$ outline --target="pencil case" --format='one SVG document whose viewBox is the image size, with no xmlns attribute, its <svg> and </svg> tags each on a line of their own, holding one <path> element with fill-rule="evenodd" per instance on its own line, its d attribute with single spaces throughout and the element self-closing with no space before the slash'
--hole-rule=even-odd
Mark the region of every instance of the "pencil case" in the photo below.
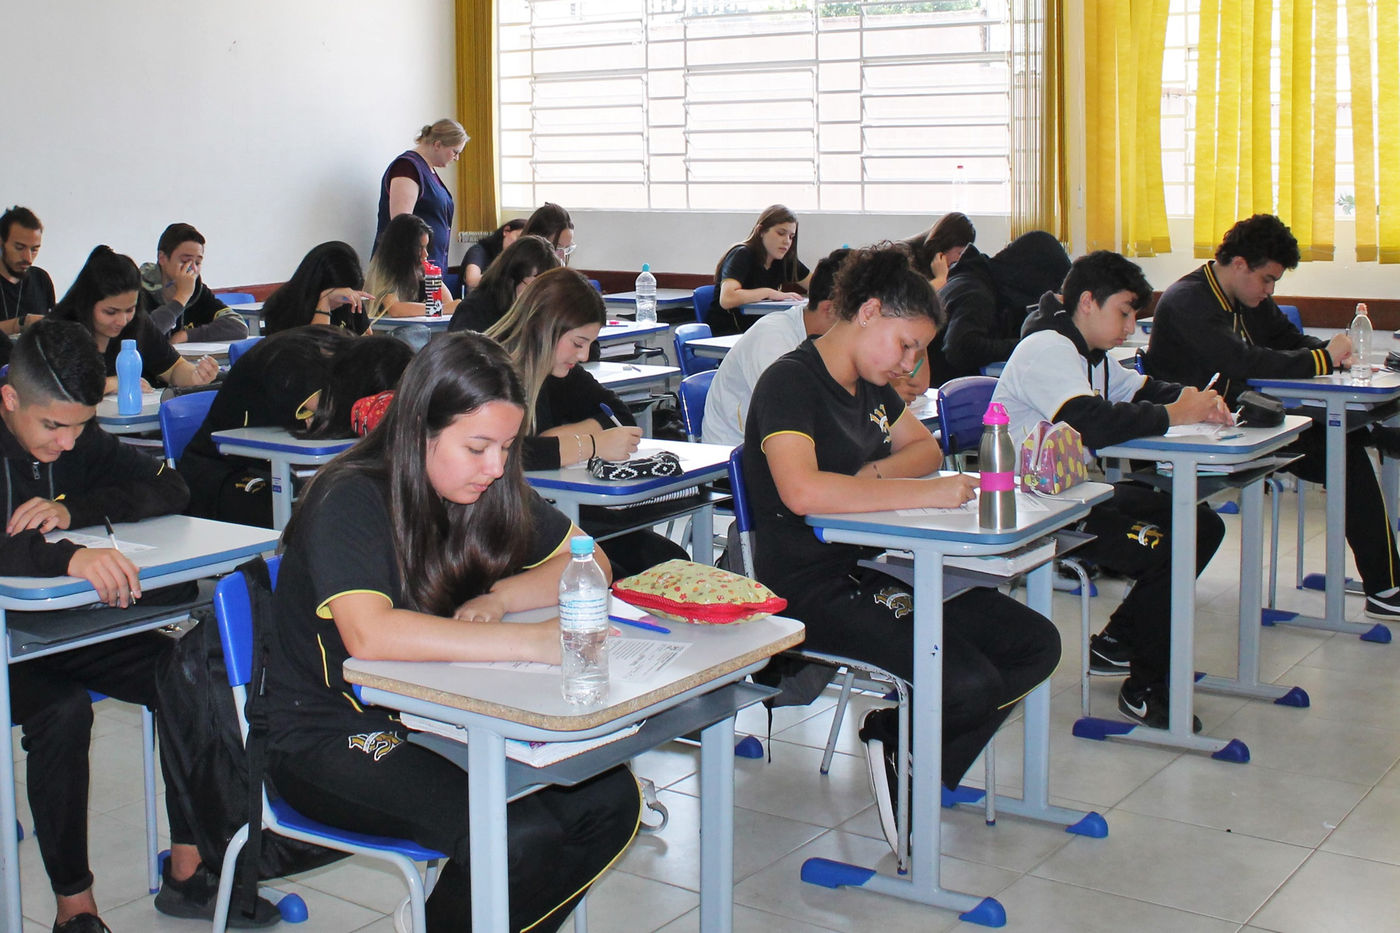
<svg viewBox="0 0 1400 933">
<path fill-rule="evenodd" d="M 587 465 L 589 472 L 596 478 L 604 480 L 617 480 L 622 481 L 649 478 L 678 476 L 683 472 L 679 458 L 675 453 L 668 451 L 660 451 L 650 456 L 621 461 L 608 461 L 596 456 L 589 459 Z"/>
<path fill-rule="evenodd" d="M 1087 479 L 1086 456 L 1080 433 L 1065 422 L 1040 421 L 1033 428 L 1021 446 L 1020 457 L 1021 485 L 1025 491 L 1049 495 L 1058 494 Z"/>
<path fill-rule="evenodd" d="M 621 600 L 659 616 L 679 622 L 710 624 L 729 624 L 762 618 L 785 609 L 788 603 L 756 580 L 719 568 L 674 558 L 614 583 L 611 590 Z"/>
</svg>

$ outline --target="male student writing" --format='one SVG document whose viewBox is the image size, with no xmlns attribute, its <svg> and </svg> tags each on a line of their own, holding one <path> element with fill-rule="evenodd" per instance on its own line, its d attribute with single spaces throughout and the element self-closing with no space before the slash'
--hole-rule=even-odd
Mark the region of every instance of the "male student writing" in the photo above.
<svg viewBox="0 0 1400 933">
<path fill-rule="evenodd" d="M 228 307 L 203 283 L 200 273 L 204 256 L 205 237 L 189 223 L 173 223 L 164 230 L 158 242 L 157 261 L 141 265 L 141 306 L 161 333 L 168 335 L 171 343 L 241 340 L 249 335 L 244 317 Z"/>
<path fill-rule="evenodd" d="M 90 336 L 79 324 L 47 320 L 32 324 L 16 341 L 6 382 L 0 386 L 0 456 L 3 460 L 6 526 L 0 542 L 0 576 L 74 576 L 89 580 L 102 603 L 125 608 L 143 596 L 138 569 L 115 548 L 85 548 L 64 539 L 46 541 L 47 532 L 180 512 L 189 498 L 180 475 L 160 461 L 121 443 L 91 423 L 104 388 L 104 367 Z M 132 703 L 155 706 L 155 665 L 172 642 L 157 633 L 144 633 L 11 665 L 10 688 L 13 720 L 21 726 L 27 757 L 27 787 L 39 851 L 56 898 L 55 933 L 103 933 L 88 862 L 87 823 L 92 690 Z M 217 879 L 202 865 L 177 803 L 166 796 L 172 845 L 157 909 L 181 916 L 211 916 Z"/>
<path fill-rule="evenodd" d="M 1279 310 L 1272 297 L 1276 282 L 1301 260 L 1298 245 L 1290 230 L 1276 215 L 1256 214 L 1235 224 L 1224 236 L 1212 260 L 1168 287 L 1157 304 L 1145 365 L 1150 373 L 1191 385 L 1203 385 L 1218 371 L 1217 387 L 1231 405 L 1251 377 L 1307 378 L 1329 374 L 1352 363 L 1351 341 L 1342 333 L 1326 341 L 1300 333 Z M 1345 533 L 1366 592 L 1365 613 L 1380 620 L 1400 619 L 1400 557 L 1376 476 L 1364 446 L 1366 432 L 1347 433 Z M 1320 425 L 1304 433 L 1283 452 L 1304 455 L 1285 469 L 1308 481 L 1321 483 L 1325 480 L 1326 434 Z"/>
<path fill-rule="evenodd" d="M 1139 267 L 1116 253 L 1098 250 L 1073 262 L 1059 296 L 1047 292 L 1025 323 L 1025 334 L 1008 360 L 992 399 L 1007 408 L 1012 441 L 1019 445 L 1039 421 L 1066 422 L 1080 433 L 1086 449 L 1105 447 L 1142 436 L 1163 435 L 1170 425 L 1202 422 L 1230 423 L 1231 417 L 1216 391 L 1184 388 L 1132 372 L 1106 356 L 1106 350 L 1122 344 L 1136 327 L 1136 312 L 1152 295 Z M 1119 710 L 1130 719 L 1161 729 L 1168 725 L 1167 679 L 1170 653 L 1170 569 L 1171 496 L 1147 486 L 1125 481 L 1115 485 L 1112 499 L 1093 508 L 1081 529 L 1098 537 L 1078 553 L 1098 564 L 1136 581 L 1102 633 L 1091 640 L 1091 669 L 1097 673 L 1128 673 L 1118 699 Z M 1197 509 L 1197 574 L 1205 567 L 1223 539 L 1223 522 L 1206 505 Z"/>
</svg>

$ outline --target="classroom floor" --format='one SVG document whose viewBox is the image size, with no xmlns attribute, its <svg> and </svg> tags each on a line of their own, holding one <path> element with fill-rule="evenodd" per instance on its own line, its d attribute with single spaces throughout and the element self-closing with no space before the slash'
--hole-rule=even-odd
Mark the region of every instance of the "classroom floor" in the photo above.
<svg viewBox="0 0 1400 933">
<path fill-rule="evenodd" d="M 1077 713 L 1078 598 L 1056 593 L 1055 616 L 1066 645 L 1066 659 L 1053 681 L 1052 791 L 1059 802 L 1104 813 L 1110 829 L 1107 839 L 1075 838 L 1054 827 L 1004 817 L 991 829 L 972 811 L 944 813 L 944 879 L 951 887 L 997 897 L 1007 909 L 1009 931 L 1365 931 L 1400 930 L 1400 649 L 1345 636 L 1279 627 L 1263 632 L 1263 679 L 1305 687 L 1314 705 L 1306 710 L 1204 695 L 1195 704 L 1208 734 L 1243 738 L 1254 756 L 1249 765 L 1073 738 L 1069 728 Z M 835 700 L 829 696 L 808 707 L 775 714 L 771 761 L 736 761 L 735 929 L 741 933 L 972 930 L 950 912 L 920 907 L 855 890 L 828 890 L 799 882 L 801 861 L 820 855 L 891 868 L 893 858 L 878 829 L 856 731 L 860 711 L 849 713 L 829 777 L 816 771 Z M 640 758 L 635 770 L 656 782 L 671 813 L 670 825 L 660 835 L 641 835 L 616 870 L 604 877 L 589 899 L 591 930 L 612 933 L 680 933 L 698 929 L 697 749 L 670 745 Z M 208 925 L 156 915 L 144 879 L 139 718 L 136 709 L 109 700 L 98 704 L 90 819 L 92 862 L 104 918 L 116 932 L 206 930 Z M 392 933 L 391 913 L 405 892 L 395 874 L 351 860 L 282 883 L 307 899 L 312 918 L 287 930 Z M 1226 516 L 1227 540 L 1199 583 L 1197 667 L 1225 673 L 1234 663 L 1239 517 Z M 54 906 L 33 839 L 20 844 L 27 933 L 46 933 Z M 1293 500 L 1287 495 L 1283 511 L 1280 606 L 1320 611 L 1322 594 L 1294 590 Z M 1018 719 L 1005 726 L 998 741 L 998 770 L 1010 791 L 1018 790 L 1021 726 Z M 1309 504 L 1308 569 L 1321 570 L 1322 496 L 1313 488 Z M 1094 679 L 1094 712 L 1113 717 L 1117 679 Z M 1107 582 L 1093 604 L 1096 631 L 1120 596 L 1121 583 Z M 751 710 L 740 727 L 762 736 L 765 716 Z M 1348 597 L 1349 615 L 1360 617 L 1360 598 Z M 21 818 L 29 829 L 28 807 L 20 800 Z M 968 775 L 972 784 L 981 780 L 980 764 Z"/>
</svg>

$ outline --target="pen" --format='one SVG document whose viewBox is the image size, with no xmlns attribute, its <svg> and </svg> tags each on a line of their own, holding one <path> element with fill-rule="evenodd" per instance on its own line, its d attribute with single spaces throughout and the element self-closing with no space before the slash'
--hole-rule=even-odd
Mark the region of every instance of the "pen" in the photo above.
<svg viewBox="0 0 1400 933">
<path fill-rule="evenodd" d="M 662 626 L 637 619 L 633 619 L 615 615 L 609 615 L 610 622 L 611 621 L 635 627 L 646 630 L 664 634 L 670 634 L 671 630 Z"/>
<path fill-rule="evenodd" d="M 115 550 L 119 550 L 118 543 L 115 534 L 113 526 L 109 519 L 104 515 L 103 519 L 108 535 L 110 546 Z"/>
<path fill-rule="evenodd" d="M 1210 379 L 1204 387 L 1202 391 L 1210 390 L 1220 376 L 1220 372 L 1216 372 Z"/>
<path fill-rule="evenodd" d="M 613 423 L 616 427 L 624 427 L 620 421 L 616 416 L 614 412 L 608 404 L 604 402 L 599 404 L 599 406 L 602 411 Z"/>
</svg>

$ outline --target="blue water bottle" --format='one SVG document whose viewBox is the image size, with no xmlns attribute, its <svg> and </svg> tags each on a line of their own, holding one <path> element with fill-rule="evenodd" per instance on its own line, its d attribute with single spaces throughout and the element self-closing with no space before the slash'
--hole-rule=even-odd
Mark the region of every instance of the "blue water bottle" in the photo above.
<svg viewBox="0 0 1400 933">
<path fill-rule="evenodd" d="M 116 369 L 118 381 L 117 402 L 118 414 L 124 416 L 140 414 L 142 407 L 141 377 L 142 373 L 142 357 L 137 349 L 135 340 L 126 339 L 121 341 L 121 348 L 116 361 Z"/>
</svg>

